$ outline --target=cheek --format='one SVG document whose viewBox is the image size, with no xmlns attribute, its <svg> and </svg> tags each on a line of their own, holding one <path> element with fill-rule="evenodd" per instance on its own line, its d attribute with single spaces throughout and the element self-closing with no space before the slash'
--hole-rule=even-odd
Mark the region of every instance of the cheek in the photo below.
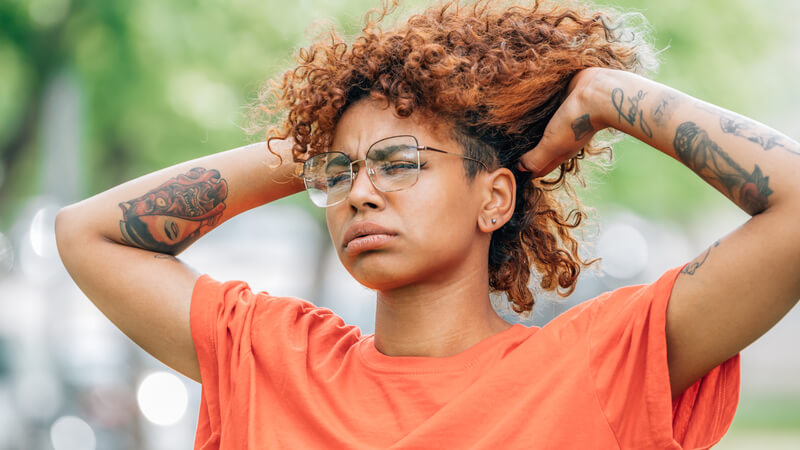
<svg viewBox="0 0 800 450">
<path fill-rule="evenodd" d="M 462 243 L 469 245 L 475 231 L 476 225 L 474 201 L 470 200 L 469 193 L 466 189 L 462 190 L 458 184 L 444 185 L 438 183 L 434 186 L 425 186 L 427 195 L 415 196 L 416 202 L 407 209 L 412 212 L 406 216 L 406 229 L 411 232 L 416 242 L 424 243 L 426 250 L 432 252 L 441 251 L 450 252 Z"/>
<path fill-rule="evenodd" d="M 330 237 L 331 237 L 331 241 L 334 246 L 338 251 L 340 245 L 339 238 L 343 233 L 342 226 L 343 220 L 339 219 L 340 214 L 335 210 L 336 206 L 325 209 L 326 222 Z"/>
</svg>

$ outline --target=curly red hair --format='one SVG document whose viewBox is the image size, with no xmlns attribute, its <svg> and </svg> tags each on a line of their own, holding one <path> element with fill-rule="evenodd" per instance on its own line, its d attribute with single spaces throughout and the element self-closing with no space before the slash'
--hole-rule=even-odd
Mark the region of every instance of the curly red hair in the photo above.
<svg viewBox="0 0 800 450">
<path fill-rule="evenodd" d="M 297 65 L 260 92 L 255 112 L 268 114 L 283 111 L 282 124 L 269 129 L 268 140 L 293 138 L 295 162 L 328 149 L 338 120 L 349 106 L 365 97 L 386 101 L 401 118 L 416 112 L 434 115 L 451 126 L 453 137 L 464 146 L 465 155 L 480 159 L 490 166 L 511 168 L 517 183 L 516 205 L 512 219 L 493 233 L 489 253 L 490 289 L 494 292 L 505 292 L 512 308 L 518 313 L 531 310 L 535 300 L 528 286 L 533 266 L 540 273 L 540 287 L 567 295 L 573 291 L 582 266 L 592 263 L 581 258 L 573 231 L 586 216 L 570 185 L 570 178 L 579 180 L 579 160 L 607 149 L 596 143 L 589 143 L 580 154 L 561 165 L 556 179 L 542 180 L 515 169 L 518 158 L 539 143 L 546 125 L 564 99 L 570 78 L 583 68 L 602 67 L 644 72 L 652 60 L 652 48 L 623 24 L 626 19 L 611 12 L 591 11 L 585 6 L 539 1 L 529 6 L 481 1 L 468 5 L 459 0 L 452 0 L 433 6 L 386 31 L 379 25 L 397 4 L 397 0 L 367 14 L 363 30 L 350 45 L 335 33 L 296 52 Z M 467 177 L 471 180 L 482 166 L 465 159 Z"/>
</svg>

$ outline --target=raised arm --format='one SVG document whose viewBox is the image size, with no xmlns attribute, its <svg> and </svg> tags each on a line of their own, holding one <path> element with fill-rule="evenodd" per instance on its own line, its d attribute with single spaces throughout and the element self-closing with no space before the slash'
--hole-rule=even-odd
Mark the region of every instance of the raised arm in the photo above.
<svg viewBox="0 0 800 450">
<path fill-rule="evenodd" d="M 56 237 L 59 253 L 68 272 L 87 297 L 122 331 L 146 351 L 167 365 L 199 382 L 200 374 L 189 325 L 190 298 L 197 274 L 175 256 L 213 228 L 239 213 L 302 190 L 302 181 L 295 177 L 289 142 L 272 142 L 272 148 L 282 156 L 283 164 L 269 151 L 264 143 L 254 144 L 186 162 L 140 177 L 63 209 L 56 216 Z"/>
<path fill-rule="evenodd" d="M 523 166 L 541 175 L 555 169 L 561 161 L 577 152 L 598 129 L 613 127 L 633 136 L 681 162 L 753 217 L 739 229 L 719 240 L 686 266 L 677 279 L 667 308 L 667 330 L 668 361 L 673 395 L 679 394 L 714 367 L 733 356 L 766 332 L 794 306 L 800 297 L 800 229 L 795 222 L 800 216 L 800 144 L 765 125 L 701 101 L 673 89 L 630 73 L 601 69 L 591 69 L 578 73 L 571 85 L 572 91 L 551 122 L 539 146 L 524 156 Z"/>
</svg>

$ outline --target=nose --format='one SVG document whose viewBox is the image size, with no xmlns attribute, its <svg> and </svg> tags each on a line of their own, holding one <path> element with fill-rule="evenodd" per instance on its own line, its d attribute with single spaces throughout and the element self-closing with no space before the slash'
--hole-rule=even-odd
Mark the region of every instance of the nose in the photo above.
<svg viewBox="0 0 800 450">
<path fill-rule="evenodd" d="M 364 160 L 354 162 L 353 167 L 355 172 L 348 198 L 349 203 L 355 210 L 368 208 L 373 209 L 378 209 L 382 208 L 384 204 L 384 200 L 382 192 L 378 191 L 373 184 L 368 175 L 369 170 L 366 165 Z M 364 163 L 362 169 L 360 163 Z"/>
</svg>

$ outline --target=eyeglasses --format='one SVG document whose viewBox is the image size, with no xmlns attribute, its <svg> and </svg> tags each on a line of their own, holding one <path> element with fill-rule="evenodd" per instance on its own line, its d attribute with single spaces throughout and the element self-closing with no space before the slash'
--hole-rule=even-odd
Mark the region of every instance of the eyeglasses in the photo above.
<svg viewBox="0 0 800 450">
<path fill-rule="evenodd" d="M 363 161 L 365 162 L 368 178 L 376 189 L 382 192 L 391 192 L 411 188 L 419 178 L 420 161 L 419 152 L 427 150 L 456 156 L 480 163 L 488 171 L 488 166 L 480 160 L 426 146 L 420 146 L 416 138 L 410 135 L 402 135 L 381 139 L 370 146 L 366 153 L 365 159 L 353 161 L 343 152 L 326 152 L 313 156 L 304 162 L 302 174 L 307 191 L 313 203 L 320 207 L 329 207 L 342 202 L 348 195 L 352 186 L 352 181 L 355 177 L 354 166 Z"/>
</svg>

